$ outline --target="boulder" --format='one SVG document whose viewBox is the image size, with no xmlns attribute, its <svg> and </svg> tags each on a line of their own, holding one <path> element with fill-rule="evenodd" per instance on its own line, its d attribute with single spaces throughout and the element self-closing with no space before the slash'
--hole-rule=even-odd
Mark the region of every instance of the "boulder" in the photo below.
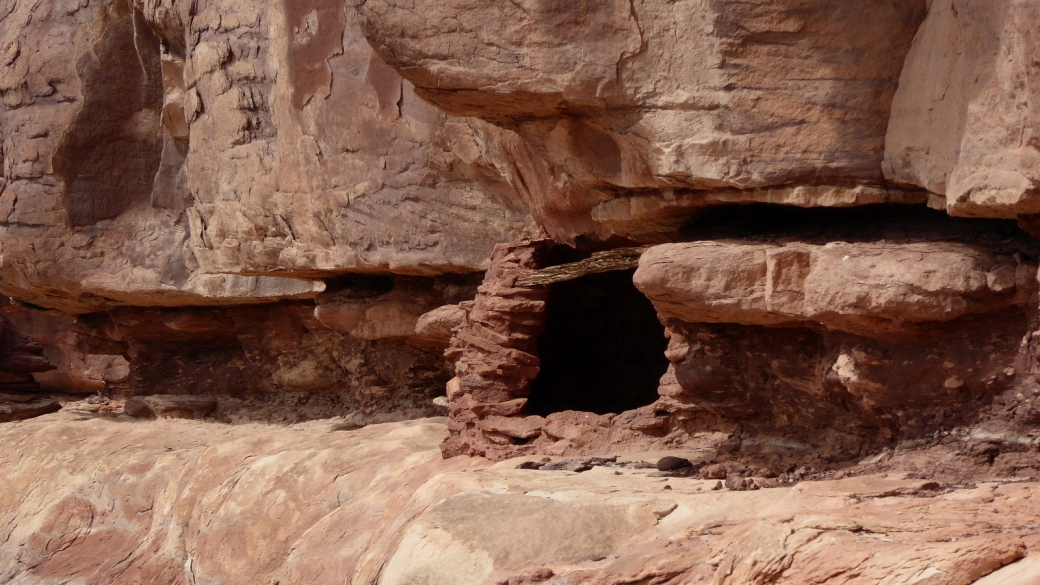
<svg viewBox="0 0 1040 585">
<path fill-rule="evenodd" d="M 141 397 L 134 397 L 125 401 L 123 409 L 124 414 L 134 417 L 143 418 L 155 416 L 155 414 L 147 402 Z"/>
<path fill-rule="evenodd" d="M 355 338 L 370 340 L 416 337 L 416 325 L 426 310 L 427 306 L 406 300 L 397 300 L 390 298 L 371 300 L 351 300 L 324 302 L 318 305 L 315 310 L 315 317 L 322 325 L 334 330 L 347 332 Z"/>
<path fill-rule="evenodd" d="M 456 304 L 442 306 L 421 315 L 414 326 L 414 334 L 423 341 L 445 347 L 449 345 L 454 329 L 463 325 L 466 317 L 466 311 Z"/>
<path fill-rule="evenodd" d="M 0 423 L 25 420 L 37 417 L 61 410 L 61 405 L 54 399 L 40 397 L 9 395 L 0 395 Z M 0 389 L 5 388 L 4 384 L 0 384 Z"/>
<path fill-rule="evenodd" d="M 660 459 L 656 464 L 656 468 L 660 471 L 671 471 L 684 468 L 692 467 L 692 463 L 688 459 L 672 456 L 667 456 Z"/>
<path fill-rule="evenodd" d="M 209 397 L 167 395 L 154 395 L 145 397 L 142 401 L 154 415 L 160 418 L 203 418 L 217 407 L 217 399 Z"/>
</svg>

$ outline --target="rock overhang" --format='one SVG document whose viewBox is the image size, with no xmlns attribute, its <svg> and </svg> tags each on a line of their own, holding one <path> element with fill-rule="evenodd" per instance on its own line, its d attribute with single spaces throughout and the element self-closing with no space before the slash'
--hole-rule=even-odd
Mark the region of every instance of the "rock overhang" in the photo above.
<svg viewBox="0 0 1040 585">
<path fill-rule="evenodd" d="M 709 241 L 660 245 L 650 248 L 642 257 L 634 278 L 637 287 L 654 302 L 662 318 L 693 322 L 772 326 L 810 324 L 871 337 L 885 338 L 921 323 L 946 322 L 968 315 L 998 312 L 1007 309 L 1025 310 L 1037 287 L 1037 265 L 1020 262 L 1011 257 L 998 257 L 981 248 L 959 243 L 889 243 L 769 244 Z"/>
</svg>

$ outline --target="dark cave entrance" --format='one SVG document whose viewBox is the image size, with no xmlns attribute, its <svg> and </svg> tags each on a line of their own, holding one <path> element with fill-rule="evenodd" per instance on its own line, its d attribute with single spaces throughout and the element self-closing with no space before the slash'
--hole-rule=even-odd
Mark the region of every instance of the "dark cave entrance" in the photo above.
<svg viewBox="0 0 1040 585">
<path fill-rule="evenodd" d="M 633 269 L 595 274 L 550 285 L 546 313 L 546 327 L 538 342 L 541 365 L 540 374 L 532 382 L 527 412 L 543 416 L 566 409 L 601 414 L 622 412 L 650 404 L 658 398 L 658 385 L 669 364 L 664 354 L 667 346 L 664 330 L 650 301 L 637 290 L 632 282 Z"/>
<path fill-rule="evenodd" d="M 885 241 L 890 243 L 953 242 L 980 246 L 998 254 L 1014 255 L 1018 253 L 1031 262 L 1040 255 L 1040 242 L 1022 230 L 1016 220 L 950 217 L 945 211 L 928 208 L 922 205 L 880 204 L 843 208 L 809 208 L 757 203 L 742 205 L 722 205 L 706 208 L 692 215 L 683 226 L 677 241 L 725 240 L 729 239 L 768 242 L 794 241 L 822 245 L 832 242 L 856 243 Z"/>
</svg>

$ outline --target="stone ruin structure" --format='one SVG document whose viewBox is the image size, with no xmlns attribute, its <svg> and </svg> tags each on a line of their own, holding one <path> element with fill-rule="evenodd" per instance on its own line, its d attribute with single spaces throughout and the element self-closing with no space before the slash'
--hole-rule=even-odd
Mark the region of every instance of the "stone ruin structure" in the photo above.
<svg viewBox="0 0 1040 585">
<path fill-rule="evenodd" d="M 276 402 L 353 415 L 358 424 L 444 414 L 450 419 L 444 456 L 574 455 L 681 446 L 705 435 L 724 437 L 723 452 L 778 461 L 846 461 L 965 425 L 994 425 L 1028 435 L 1040 424 L 1038 282 L 1040 212 L 1040 4 L 1007 0 L 608 0 L 601 2 L 390 0 L 246 2 L 235 0 L 13 0 L 0 7 L 0 295 L 0 391 L 5 395 L 101 394 L 143 414 L 180 397 L 217 399 L 210 416 L 227 416 L 227 404 Z"/>
</svg>

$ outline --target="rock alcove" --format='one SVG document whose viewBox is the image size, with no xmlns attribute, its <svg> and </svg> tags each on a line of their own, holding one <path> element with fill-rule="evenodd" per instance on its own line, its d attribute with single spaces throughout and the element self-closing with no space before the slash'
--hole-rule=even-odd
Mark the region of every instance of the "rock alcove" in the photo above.
<svg viewBox="0 0 1040 585">
<path fill-rule="evenodd" d="M 619 413 L 651 404 L 657 399 L 658 384 L 668 365 L 664 352 L 667 346 L 664 330 L 651 303 L 632 284 L 632 270 L 595 274 L 550 285 L 546 307 L 546 327 L 537 342 L 542 369 L 532 382 L 527 411 L 542 416 L 568 410 L 592 412 L 598 414 Z"/>
</svg>

